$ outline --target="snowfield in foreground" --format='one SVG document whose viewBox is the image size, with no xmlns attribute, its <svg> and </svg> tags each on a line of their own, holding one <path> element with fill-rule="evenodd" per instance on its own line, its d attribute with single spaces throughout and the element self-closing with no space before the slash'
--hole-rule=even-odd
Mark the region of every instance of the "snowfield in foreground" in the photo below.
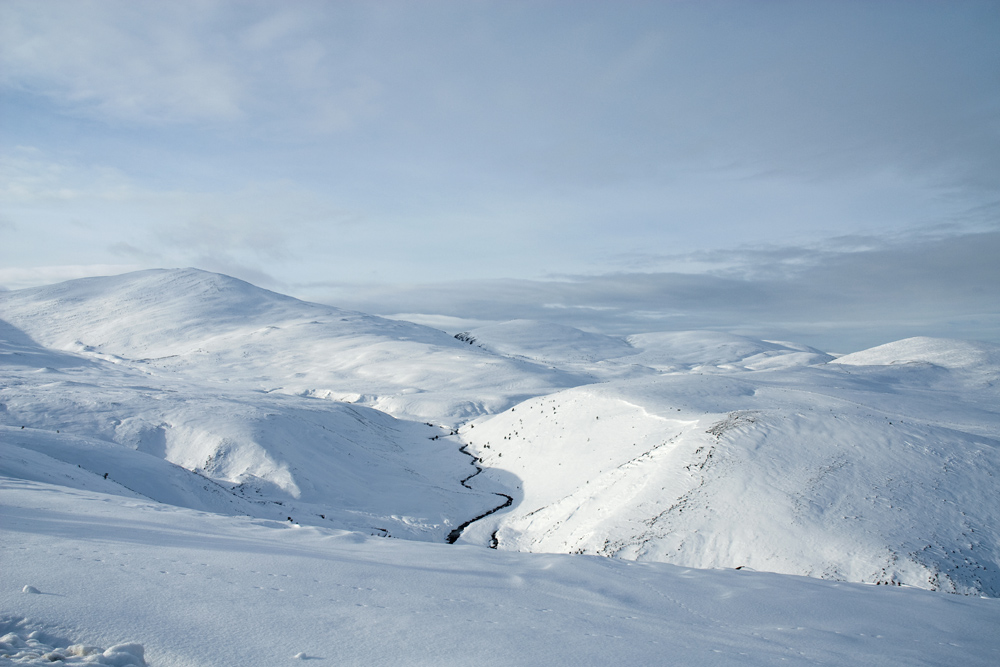
<svg viewBox="0 0 1000 667">
<path fill-rule="evenodd" d="M 157 667 L 231 665 L 271 667 L 293 663 L 297 654 L 333 665 L 543 664 L 547 665 L 648 664 L 728 665 L 821 664 L 994 665 L 1000 658 L 1000 601 L 896 587 L 877 587 L 746 571 L 693 569 L 586 556 L 505 553 L 476 547 L 404 541 L 242 517 L 229 517 L 31 482 L 6 480 L 0 493 L 3 531 L 2 631 L 38 632 L 53 645 L 142 643 L 148 663 Z M 22 594 L 22 585 L 33 585 L 40 594 Z"/>
<path fill-rule="evenodd" d="M 938 664 L 994 665 L 1000 655 L 1000 345 L 914 337 L 837 358 L 806 346 L 713 332 L 660 332 L 619 338 L 528 320 L 489 325 L 453 337 L 434 329 L 298 301 L 228 277 L 189 269 L 80 280 L 0 296 L 0 664 L 269 665 L 312 659 L 336 664 Z"/>
</svg>

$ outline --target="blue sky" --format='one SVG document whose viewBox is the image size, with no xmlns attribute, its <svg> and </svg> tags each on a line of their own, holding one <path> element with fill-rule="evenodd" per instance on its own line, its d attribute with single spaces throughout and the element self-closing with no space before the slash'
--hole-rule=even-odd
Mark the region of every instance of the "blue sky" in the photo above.
<svg viewBox="0 0 1000 667">
<path fill-rule="evenodd" d="M 228 273 L 289 294 L 385 314 L 406 313 L 455 326 L 474 321 L 535 316 L 607 332 L 706 326 L 850 349 L 908 335 L 947 335 L 1000 341 L 1000 176 L 1000 10 L 998 2 L 663 2 L 655 3 L 557 2 L 4 2 L 0 10 L 0 285 L 10 289 L 75 277 L 154 267 L 191 266 Z"/>
</svg>

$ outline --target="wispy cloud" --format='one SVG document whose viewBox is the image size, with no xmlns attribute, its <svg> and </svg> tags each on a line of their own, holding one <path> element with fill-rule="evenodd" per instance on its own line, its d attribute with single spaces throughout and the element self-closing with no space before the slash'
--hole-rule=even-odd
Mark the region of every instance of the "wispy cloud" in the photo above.
<svg viewBox="0 0 1000 667">
<path fill-rule="evenodd" d="M 671 178 L 677 166 L 724 167 L 761 175 L 809 178 L 896 173 L 985 188 L 1000 180 L 1000 139 L 992 122 L 997 110 L 995 29 L 1000 21 L 995 3 L 964 3 L 961 12 L 933 3 L 883 4 L 720 3 L 707 8 L 685 3 L 633 5 L 626 10 L 601 3 L 587 3 L 571 12 L 562 4 L 471 3 L 177 2 L 11 2 L 0 8 L 0 86 L 56 100 L 68 112 L 139 123 L 238 123 L 258 136 L 369 129 L 396 146 L 397 152 L 433 148 L 435 153 L 501 166 L 519 163 L 525 175 L 551 186 Z"/>
<path fill-rule="evenodd" d="M 374 112 L 381 89 L 378 82 L 351 68 L 344 72 L 336 49 L 322 38 L 341 12 L 325 11 L 323 5 L 309 4 L 278 6 L 269 3 L 189 2 L 154 3 L 114 1 L 102 2 L 5 3 L 0 24 L 0 84 L 9 89 L 44 96 L 62 106 L 66 111 L 109 120 L 144 124 L 248 122 L 284 114 L 286 130 L 304 121 L 318 131 L 334 131 L 352 127 L 356 118 Z M 317 25 L 317 13 L 329 15 Z M 293 108 L 301 112 L 287 118 Z"/>
<path fill-rule="evenodd" d="M 994 313 L 984 295 L 997 283 L 982 252 L 996 229 L 1000 172 L 999 6 L 994 2 L 697 3 L 515 2 L 294 2 L 199 0 L 170 2 L 9 0 L 0 4 L 0 90 L 6 130 L 0 138 L 0 261 L 4 266 L 199 265 L 276 286 L 324 282 L 346 286 L 324 294 L 333 300 L 391 312 L 423 311 L 465 318 L 536 317 L 613 330 L 684 326 L 836 329 L 849 320 L 902 323 L 976 333 L 985 330 L 969 319 Z"/>
<path fill-rule="evenodd" d="M 221 6 L 217 3 L 58 2 L 54 3 L 6 2 L 0 23 L 0 81 L 6 87 L 47 96 L 68 109 L 100 116 L 143 122 L 184 121 L 198 119 L 233 119 L 240 116 L 244 96 L 237 63 L 229 60 L 225 41 L 206 39 L 213 21 L 218 20 Z"/>
</svg>

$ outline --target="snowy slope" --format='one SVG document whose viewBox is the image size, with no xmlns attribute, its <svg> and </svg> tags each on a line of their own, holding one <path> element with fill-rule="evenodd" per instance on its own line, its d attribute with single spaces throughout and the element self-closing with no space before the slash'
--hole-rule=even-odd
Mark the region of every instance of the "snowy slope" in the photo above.
<svg viewBox="0 0 1000 667">
<path fill-rule="evenodd" d="M 982 342 L 922 337 L 914 337 L 882 345 L 876 347 L 840 357 L 834 363 L 852 366 L 873 366 L 923 363 L 954 370 L 961 369 L 987 373 L 994 377 L 1000 368 L 1000 345 Z"/>
<path fill-rule="evenodd" d="M 27 656 L 33 643 L 64 653 L 70 644 L 108 647 L 136 642 L 152 667 L 272 667 L 286 664 L 377 665 L 608 665 L 612 664 L 757 665 L 994 665 L 1000 655 L 1000 607 L 997 600 L 942 595 L 914 589 L 866 586 L 743 571 L 713 571 L 591 557 L 508 553 L 478 548 L 382 539 L 316 527 L 202 513 L 142 501 L 15 480 L 0 484 L 0 559 L 4 568 L 0 591 L 0 651 Z M 54 664 L 42 658 L 21 664 Z M 26 585 L 39 593 L 21 593 Z"/>
<path fill-rule="evenodd" d="M 513 488 L 518 502 L 468 531 L 464 539 L 486 545 L 494 532 L 500 549 L 597 554 L 702 567 L 741 567 L 851 581 L 895 583 L 966 593 L 1000 594 L 1000 390 L 982 380 L 997 370 L 981 366 L 973 375 L 936 366 L 859 367 L 832 365 L 779 371 L 665 375 L 575 388 L 525 402 L 497 416 L 477 420 L 460 431 L 486 468 L 475 488 Z"/>
<path fill-rule="evenodd" d="M 323 525 L 441 542 L 455 525 L 493 505 L 493 495 L 464 489 L 458 481 L 469 474 L 469 461 L 446 436 L 450 431 L 429 424 L 399 420 L 371 408 L 325 400 L 250 390 L 226 383 L 174 378 L 165 373 L 151 374 L 121 363 L 42 348 L 7 328 L 0 342 L 0 473 L 13 477 L 142 498 L 194 509 Z"/>
<path fill-rule="evenodd" d="M 524 398 L 579 384 L 581 380 L 566 372 L 489 353 L 432 328 L 299 301 L 226 276 L 192 269 L 144 271 L 117 276 L 85 279 L 0 294 L 0 318 L 19 335 L 47 348 L 123 364 L 148 373 L 184 377 L 196 382 L 221 382 L 258 390 L 320 397 L 361 403 L 402 417 L 452 422 L 500 410 Z"/>
</svg>

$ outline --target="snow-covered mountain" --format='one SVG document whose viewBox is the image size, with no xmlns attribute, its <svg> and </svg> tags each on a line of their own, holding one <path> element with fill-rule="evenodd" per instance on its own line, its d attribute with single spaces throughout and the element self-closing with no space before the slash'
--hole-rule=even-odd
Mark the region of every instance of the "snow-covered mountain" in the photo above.
<svg viewBox="0 0 1000 667">
<path fill-rule="evenodd" d="M 555 613 L 543 621 L 558 634 L 555 653 L 529 641 L 514 653 L 516 662 L 610 662 L 616 655 L 656 663 L 665 625 L 673 629 L 672 649 L 690 663 L 747 664 L 744 648 L 759 652 L 758 664 L 835 653 L 848 662 L 991 664 L 1000 646 L 977 631 L 984 619 L 1000 619 L 994 599 L 943 608 L 932 594 L 890 589 L 902 597 L 857 597 L 861 589 L 747 571 L 1000 596 L 1000 345 L 917 337 L 840 357 L 788 342 L 762 341 L 720 332 L 668 332 L 615 337 L 540 322 L 518 321 L 481 327 L 454 337 L 431 328 L 298 301 L 225 276 L 189 269 L 95 278 L 0 294 L 0 472 L 9 514 L 2 523 L 5 573 L 44 595 L 0 593 L 10 616 L 0 616 L 0 655 L 24 656 L 42 645 L 76 660 L 60 638 L 99 633 L 92 641 L 116 644 L 115 620 L 131 633 L 154 635 L 155 664 L 226 664 L 203 643 L 179 649 L 150 627 L 190 634 L 192 628 L 165 612 L 144 623 L 128 589 L 177 608 L 193 596 L 203 606 L 196 623 L 221 630 L 218 608 L 245 599 L 339 623 L 367 604 L 357 623 L 392 625 L 393 642 L 443 642 L 444 654 L 423 644 L 418 655 L 397 647 L 363 661 L 365 641 L 382 637 L 356 628 L 343 648 L 313 647 L 314 633 L 279 624 L 305 652 L 357 663 L 442 662 L 442 656 L 495 655 L 504 632 L 530 633 L 529 607 Z M 917 605 L 891 628 L 894 649 L 831 636 L 823 623 L 856 636 L 896 605 Z M 97 616 L 58 602 L 77 578 L 114 590 L 116 603 Z M 475 610 L 477 638 L 462 643 L 445 618 L 459 602 Z M 238 664 L 275 664 L 275 652 L 248 653 L 231 641 L 225 645 Z M 761 623 L 811 627 L 806 634 L 755 639 Z M 430 602 L 422 631 L 407 632 L 404 619 L 423 612 L 410 596 Z M 246 626 L 281 643 L 266 615 L 256 614 Z M 121 645 L 102 664 L 143 664 Z M 584 638 L 608 635 L 629 638 L 626 651 Z M 699 650 L 709 618 L 714 649 Z M 697 574 L 674 566 L 742 570 Z M 966 649 L 939 651 L 960 633 Z M 461 582 L 450 598 L 440 594 L 446 580 Z M 741 617 L 730 598 L 759 610 Z M 828 613 L 809 614 L 820 598 Z"/>
<path fill-rule="evenodd" d="M 517 480 L 517 501 L 512 509 L 483 521 L 464 538 L 486 544 L 493 534 L 501 549 L 586 553 L 675 563 L 695 567 L 740 567 L 852 581 L 895 583 L 974 594 L 1000 595 L 1000 485 L 1000 441 L 997 436 L 1000 402 L 996 386 L 985 379 L 996 373 L 986 368 L 969 374 L 939 368 L 851 367 L 840 364 L 783 371 L 668 375 L 578 387 L 524 402 L 497 416 L 478 419 L 460 431 L 491 477 Z"/>
<path fill-rule="evenodd" d="M 224 276 L 189 270 L 145 272 L 123 277 L 74 281 L 46 288 L 1 294 L 0 382 L 0 471 L 10 476 L 151 499 L 178 506 L 337 527 L 441 542 L 457 524 L 493 505 L 494 495 L 463 488 L 458 482 L 470 473 L 469 458 L 441 437 L 452 431 L 439 425 L 400 419 L 363 405 L 316 397 L 333 393 L 311 382 L 318 376 L 346 383 L 358 373 L 384 374 L 384 379 L 358 381 L 407 398 L 411 386 L 392 377 L 389 369 L 395 359 L 402 374 L 422 374 L 430 393 L 459 395 L 447 384 L 467 359 L 474 368 L 453 385 L 465 389 L 488 376 L 513 377 L 519 364 L 470 350 L 443 332 L 299 302 Z M 555 375 L 529 367 L 486 400 L 506 401 L 540 377 Z M 289 329 L 282 345 L 254 340 L 266 321 Z M 429 400 L 449 418 L 457 402 L 441 397 Z M 328 323 L 298 327 L 303 320 L 319 317 Z M 368 366 L 363 359 L 375 356 L 381 359 Z"/>
<path fill-rule="evenodd" d="M 1000 345 L 917 337 L 837 358 L 811 348 L 713 332 L 664 332 L 617 339 L 536 323 L 514 322 L 471 331 L 463 336 L 489 349 L 588 372 L 612 381 L 574 387 L 528 400 L 498 415 L 479 418 L 461 429 L 462 436 L 486 469 L 474 488 L 513 488 L 513 507 L 480 521 L 463 539 L 513 550 L 596 554 L 701 567 L 741 567 L 855 581 L 902 584 L 961 592 L 1000 595 L 1000 486 Z"/>
<path fill-rule="evenodd" d="M 0 293 L 0 318 L 44 347 L 117 363 L 154 375 L 230 384 L 244 389 L 327 398 L 370 406 L 401 417 L 453 422 L 503 409 L 523 398 L 580 383 L 573 375 L 530 362 L 490 354 L 432 328 L 301 301 L 250 285 L 234 278 L 193 269 L 144 271 L 120 276 L 75 280 L 51 286 Z"/>
<path fill-rule="evenodd" d="M 882 345 L 838 358 L 835 363 L 853 366 L 893 366 L 903 364 L 922 364 L 928 367 L 937 367 L 953 370 L 961 370 L 978 374 L 988 383 L 997 379 L 1000 368 L 1000 346 L 981 342 L 921 337 L 914 337 Z"/>
</svg>

